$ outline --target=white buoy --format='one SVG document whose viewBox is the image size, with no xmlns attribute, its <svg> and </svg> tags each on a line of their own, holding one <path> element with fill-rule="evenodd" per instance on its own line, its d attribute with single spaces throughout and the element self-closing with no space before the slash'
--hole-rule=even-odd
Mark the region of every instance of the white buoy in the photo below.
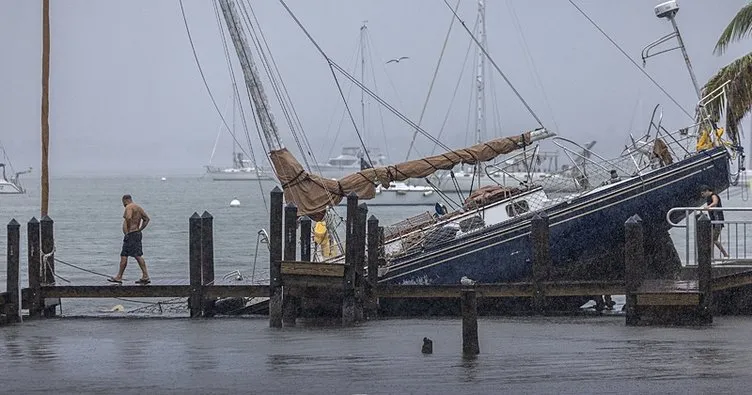
<svg viewBox="0 0 752 395">
<path fill-rule="evenodd" d="M 166 181 L 167 180 L 166 177 L 161 177 L 161 181 Z"/>
<path fill-rule="evenodd" d="M 230 203 L 230 207 L 239 207 L 240 205 L 240 203 L 236 196 Z"/>
</svg>

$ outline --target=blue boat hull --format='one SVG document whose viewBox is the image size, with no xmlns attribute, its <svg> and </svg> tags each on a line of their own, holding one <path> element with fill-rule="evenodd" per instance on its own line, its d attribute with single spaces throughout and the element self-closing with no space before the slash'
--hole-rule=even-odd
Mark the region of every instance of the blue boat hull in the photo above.
<svg viewBox="0 0 752 395">
<path fill-rule="evenodd" d="M 667 232 L 666 214 L 671 208 L 685 206 L 698 206 L 704 202 L 699 193 L 699 185 L 707 184 L 719 192 L 729 187 L 728 156 L 724 148 L 716 148 L 693 156 L 640 177 L 636 177 L 603 189 L 544 209 L 550 224 L 550 246 L 553 268 L 551 279 L 592 280 L 623 279 L 623 266 L 624 222 L 636 213 L 643 219 L 646 242 L 654 241 Z M 530 238 L 530 214 L 485 229 L 479 232 L 405 256 L 391 263 L 389 271 L 380 278 L 380 283 L 395 284 L 458 284 L 461 277 L 466 276 L 480 283 L 514 282 L 528 280 L 531 274 L 532 246 Z"/>
</svg>

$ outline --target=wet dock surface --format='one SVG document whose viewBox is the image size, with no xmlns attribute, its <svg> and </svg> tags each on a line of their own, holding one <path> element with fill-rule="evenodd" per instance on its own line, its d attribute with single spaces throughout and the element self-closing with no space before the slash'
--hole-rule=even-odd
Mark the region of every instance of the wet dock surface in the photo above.
<svg viewBox="0 0 752 395">
<path fill-rule="evenodd" d="M 330 393 L 334 394 L 379 393 L 640 393 L 713 393 L 745 392 L 752 377 L 752 318 L 718 317 L 711 327 L 696 329 L 683 328 L 625 327 L 622 317 L 533 317 L 529 318 L 483 318 L 479 320 L 480 354 L 476 359 L 462 359 L 460 319 L 371 321 L 355 327 L 309 326 L 272 330 L 265 318 L 245 318 L 214 320 L 117 318 L 113 319 L 70 318 L 36 321 L 3 328 L 0 334 L 0 370 L 5 373 L 4 392 L 116 393 Z M 421 355 L 422 337 L 433 339 L 433 355 Z"/>
</svg>

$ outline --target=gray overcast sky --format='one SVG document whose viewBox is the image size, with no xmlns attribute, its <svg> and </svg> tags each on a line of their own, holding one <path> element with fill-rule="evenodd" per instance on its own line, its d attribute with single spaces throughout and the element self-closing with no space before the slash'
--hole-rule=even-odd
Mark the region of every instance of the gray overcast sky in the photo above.
<svg viewBox="0 0 752 395">
<path fill-rule="evenodd" d="M 54 177 L 71 174 L 202 174 L 221 122 L 206 93 L 191 52 L 177 0 L 140 0 L 120 1 L 68 0 L 52 2 L 51 109 L 51 172 Z M 598 140 L 597 151 L 614 154 L 622 149 L 629 129 L 640 134 L 655 104 L 662 103 L 667 125 L 681 127 L 689 121 L 565 0 L 489 0 L 487 6 L 488 51 L 549 128 L 577 141 Z M 378 91 L 412 119 L 417 121 L 451 16 L 443 0 L 288 0 L 288 4 L 331 57 L 351 70 L 361 23 L 367 19 Z M 38 175 L 40 152 L 41 0 L 0 0 L 0 137 L 17 169 L 31 165 Z M 338 153 L 340 146 L 357 144 L 353 129 L 346 121 L 335 141 L 342 105 L 327 65 L 276 0 L 251 1 L 319 161 Z M 711 54 L 718 35 L 746 0 L 701 1 L 683 0 L 677 19 L 701 84 L 728 61 L 747 52 L 750 41 L 733 45 L 722 58 Z M 655 0 L 615 1 L 580 0 L 576 2 L 637 60 L 644 45 L 671 31 L 669 22 L 654 17 Z M 188 21 L 209 85 L 223 109 L 230 96 L 231 85 L 212 4 L 207 0 L 184 0 Z M 455 24 L 423 125 L 435 135 L 442 125 L 470 38 Z M 392 161 L 403 160 L 412 130 L 384 112 L 384 133 L 377 107 L 369 100 L 366 136 L 370 144 L 387 151 Z M 697 101 L 679 51 L 649 59 L 646 69 L 688 109 Z M 489 121 L 489 137 L 513 134 L 538 126 L 496 73 L 492 72 L 501 132 Z M 467 123 L 473 59 L 469 60 L 442 139 L 450 146 L 459 147 L 472 139 L 472 123 Z M 214 163 L 229 163 L 232 146 L 229 134 L 222 134 Z M 475 0 L 462 0 L 459 13 L 472 26 L 477 8 Z M 519 23 L 544 89 L 540 89 L 531 70 L 515 18 Z M 275 116 L 288 146 L 294 146 L 279 111 Z M 432 147 L 425 139 L 418 138 L 420 151 L 427 154 Z M 383 65 L 388 58 L 410 56 L 399 64 Z M 354 95 L 349 102 L 358 108 L 358 101 Z M 488 117 L 497 117 L 488 104 Z"/>
</svg>

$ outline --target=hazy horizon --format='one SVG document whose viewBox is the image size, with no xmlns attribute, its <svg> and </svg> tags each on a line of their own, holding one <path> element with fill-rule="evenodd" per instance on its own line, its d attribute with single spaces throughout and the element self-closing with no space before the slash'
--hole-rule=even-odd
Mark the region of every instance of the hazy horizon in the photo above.
<svg viewBox="0 0 752 395">
<path fill-rule="evenodd" d="M 191 52 L 178 1 L 65 1 L 51 4 L 50 172 L 52 177 L 104 175 L 202 176 L 220 129 L 220 119 L 209 99 Z M 630 132 L 643 133 L 654 105 L 663 104 L 664 124 L 670 129 L 687 125 L 688 119 L 567 2 L 546 3 L 505 0 L 486 3 L 488 51 L 549 129 L 577 141 L 598 140 L 595 151 L 609 155 L 620 152 Z M 361 24 L 367 20 L 369 45 L 366 81 L 409 118 L 417 122 L 452 15 L 443 1 L 318 1 L 288 0 L 288 4 L 331 58 L 357 76 L 356 54 Z M 4 60 L 0 66 L 0 139 L 17 171 L 31 166 L 35 171 L 24 180 L 38 179 L 40 165 L 41 1 L 8 0 L 0 3 L 0 46 Z M 325 61 L 276 0 L 252 4 L 319 162 L 338 154 L 341 146 L 359 144 L 347 118 L 340 125 L 343 104 Z M 454 149 L 473 142 L 472 102 L 474 47 L 463 70 L 462 66 L 470 40 L 469 35 L 455 22 L 422 126 L 435 136 L 448 118 L 441 140 Z M 723 57 L 712 54 L 714 44 L 727 22 L 747 1 L 735 0 L 716 3 L 682 1 L 677 21 L 701 85 L 726 63 L 745 53 L 748 43 L 732 44 Z M 638 62 L 643 46 L 672 31 L 669 21 L 656 18 L 652 8 L 660 1 L 594 2 L 580 0 L 576 2 Z M 186 16 L 200 61 L 216 100 L 229 120 L 231 83 L 212 2 L 184 0 Z M 487 79 L 494 87 L 487 89 L 487 138 L 517 134 L 538 126 L 487 61 Z M 366 142 L 385 151 L 393 163 L 404 159 L 412 129 L 366 99 Z M 692 110 L 697 100 L 680 53 L 676 50 L 648 60 L 645 69 L 686 108 Z M 232 144 L 229 134 L 222 131 L 213 160 L 214 165 L 230 165 Z M 298 155 L 283 118 L 266 85 L 283 141 Z M 462 0 L 458 14 L 472 27 L 478 5 L 476 1 Z M 360 117 L 360 93 L 353 89 L 348 102 Z M 420 153 L 429 153 L 434 146 L 421 136 L 416 140 Z M 255 129 L 249 130 L 257 156 L 262 154 Z M 461 71 L 460 89 L 448 114 L 451 97 Z M 409 56 L 400 63 L 385 64 L 387 59 Z M 345 94 L 353 88 L 340 77 Z M 233 48 L 229 47 L 233 63 L 238 63 Z"/>
</svg>

